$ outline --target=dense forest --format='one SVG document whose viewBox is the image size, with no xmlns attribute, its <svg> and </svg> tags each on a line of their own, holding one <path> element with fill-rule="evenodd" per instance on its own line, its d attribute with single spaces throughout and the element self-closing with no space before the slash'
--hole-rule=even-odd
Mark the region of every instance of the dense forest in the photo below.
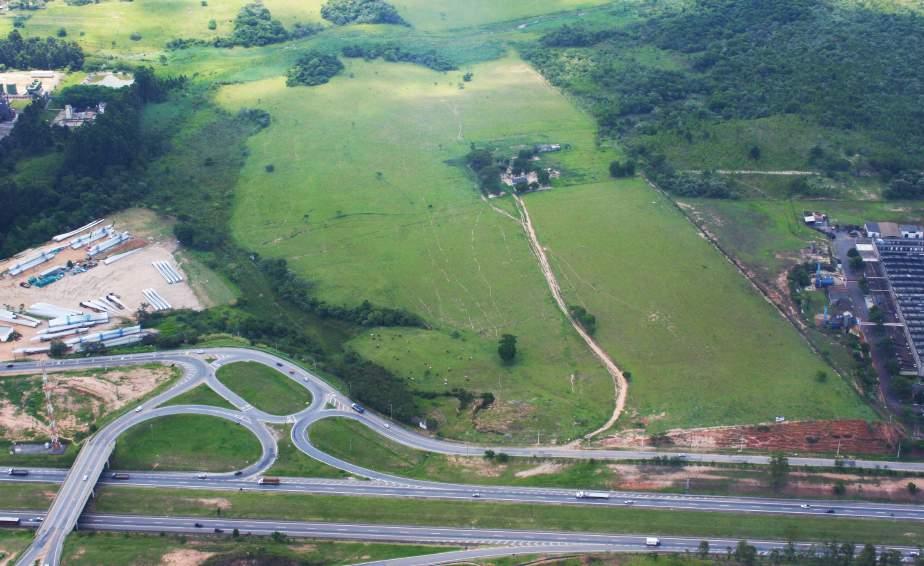
<svg viewBox="0 0 924 566">
<path fill-rule="evenodd" d="M 328 0 L 321 9 L 321 17 L 337 25 L 360 24 L 389 24 L 408 25 L 393 6 L 383 0 Z"/>
<path fill-rule="evenodd" d="M 733 119 L 751 119 L 787 114 L 800 116 L 822 126 L 861 132 L 895 151 L 870 150 L 863 157 L 865 169 L 888 176 L 903 169 L 922 165 L 919 147 L 924 141 L 924 105 L 924 81 L 920 81 L 920 61 L 924 59 L 924 19 L 909 10 L 880 11 L 846 3 L 805 0 L 697 0 L 690 8 L 666 13 L 629 26 L 602 29 L 570 24 L 546 34 L 539 43 L 524 49 L 525 55 L 550 81 L 580 96 L 594 112 L 605 135 L 624 136 L 631 145 L 634 134 L 669 130 L 689 139 L 691 125 Z M 675 64 L 665 66 L 631 54 L 653 49 Z"/>
<path fill-rule="evenodd" d="M 27 39 L 23 38 L 17 29 L 13 29 L 5 39 L 0 39 L 0 71 L 4 68 L 21 69 L 60 69 L 69 68 L 75 70 L 82 68 L 84 61 L 84 55 L 82 50 L 75 42 L 69 42 L 50 37 L 46 38 L 31 37 Z"/>
<path fill-rule="evenodd" d="M 381 58 L 389 62 L 404 62 L 418 64 L 434 70 L 444 72 L 458 69 L 456 64 L 443 55 L 433 50 L 428 50 L 420 52 L 408 50 L 393 42 L 381 44 L 354 44 L 343 47 L 342 54 L 348 58 L 363 58 L 370 61 Z"/>
<path fill-rule="evenodd" d="M 135 179 L 134 172 L 143 166 L 146 158 L 146 144 L 142 137 L 140 124 L 142 107 L 145 103 L 163 100 L 168 89 L 182 86 L 184 79 L 157 79 L 148 67 L 136 70 L 134 86 L 118 90 L 109 90 L 100 97 L 108 101 L 107 111 L 92 122 L 74 130 L 61 127 L 50 127 L 45 118 L 44 103 L 35 101 L 23 111 L 11 135 L 0 141 L 0 200 L 5 205 L 0 208 L 0 257 L 8 256 L 28 246 L 44 240 L 65 227 L 84 223 L 100 215 L 136 202 L 147 191 L 146 186 Z M 50 180 L 17 180 L 13 174 L 21 160 L 59 154 Z M 86 101 L 88 88 L 78 87 L 79 99 Z M 67 100 L 71 89 L 63 89 L 61 96 Z"/>
</svg>

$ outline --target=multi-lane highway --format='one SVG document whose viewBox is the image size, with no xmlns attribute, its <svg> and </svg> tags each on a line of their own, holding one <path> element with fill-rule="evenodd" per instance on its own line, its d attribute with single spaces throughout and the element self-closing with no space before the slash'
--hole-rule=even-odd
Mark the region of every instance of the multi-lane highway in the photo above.
<svg viewBox="0 0 924 566">
<path fill-rule="evenodd" d="M 318 539 L 351 540 L 477 547 L 425 556 L 382 561 L 371 563 L 393 566 L 405 566 L 454 563 L 462 560 L 510 555 L 609 552 L 698 552 L 702 541 L 706 539 L 712 552 L 722 553 L 738 544 L 738 539 L 658 537 L 659 545 L 653 547 L 646 544 L 651 534 L 611 534 L 552 531 L 529 531 L 509 529 L 456 528 L 398 525 L 284 521 L 178 517 L 151 517 L 99 514 L 84 514 L 79 521 L 79 529 L 90 530 L 156 533 L 166 532 L 178 534 L 214 533 L 229 534 L 235 529 L 243 536 L 251 535 L 264 536 L 277 532 L 290 536 Z M 25 526 L 41 525 L 42 512 L 31 514 L 12 511 L 0 511 L 5 516 L 19 516 Z M 783 551 L 788 544 L 780 541 L 748 541 L 760 552 Z M 908 557 L 912 557 L 921 550 L 911 546 L 888 546 Z M 796 550 L 807 550 L 811 543 L 795 543 Z"/>
<path fill-rule="evenodd" d="M 265 423 L 291 423 L 293 443 L 303 452 L 327 464 L 375 480 L 362 485 L 357 482 L 320 482 L 313 480 L 294 480 L 281 488 L 308 492 L 409 497 L 464 498 L 531 503 L 580 503 L 588 505 L 628 505 L 689 510 L 767 513 L 787 513 L 917 520 L 924 519 L 924 511 L 910 506 L 838 502 L 833 504 L 752 498 L 731 498 L 692 496 L 669 496 L 635 493 L 614 493 L 609 500 L 575 500 L 573 490 L 560 490 L 475 486 L 411 480 L 369 470 L 338 459 L 315 448 L 308 440 L 307 430 L 315 421 L 336 416 L 355 419 L 389 439 L 416 449 L 454 455 L 479 455 L 489 448 L 516 456 L 624 460 L 643 460 L 677 453 L 642 451 L 588 450 L 552 446 L 522 447 L 476 446 L 421 436 L 370 412 L 360 414 L 347 410 L 352 402 L 318 377 L 276 356 L 254 349 L 220 348 L 208 350 L 154 353 L 54 361 L 47 363 L 50 369 L 79 369 L 158 362 L 180 366 L 184 372 L 181 381 L 145 404 L 110 423 L 86 442 L 72 468 L 61 477 L 59 472 L 35 470 L 30 478 L 63 482 L 57 496 L 33 543 L 18 563 L 29 564 L 42 557 L 45 564 L 57 564 L 65 536 L 74 528 L 107 462 L 119 435 L 144 421 L 174 414 L 205 414 L 238 422 L 256 434 L 264 450 L 260 460 L 238 474 L 212 475 L 205 480 L 182 474 L 132 474 L 131 482 L 167 487 L 210 487 L 222 489 L 254 489 L 256 475 L 269 467 L 275 459 L 276 444 Z M 274 368 L 312 392 L 312 403 L 295 415 L 271 415 L 255 408 L 218 381 L 214 372 L 219 366 L 241 361 L 258 362 Z M 200 406 L 158 406 L 204 382 L 239 410 L 231 410 Z M 686 454 L 687 462 L 767 463 L 766 455 Z M 849 465 L 864 468 L 890 468 L 897 471 L 924 471 L 924 463 L 856 461 Z M 833 467 L 834 460 L 823 458 L 790 458 L 793 465 Z M 0 373 L 19 373 L 42 369 L 39 362 L 26 362 Z M 336 409 L 324 409 L 330 403 Z"/>
</svg>

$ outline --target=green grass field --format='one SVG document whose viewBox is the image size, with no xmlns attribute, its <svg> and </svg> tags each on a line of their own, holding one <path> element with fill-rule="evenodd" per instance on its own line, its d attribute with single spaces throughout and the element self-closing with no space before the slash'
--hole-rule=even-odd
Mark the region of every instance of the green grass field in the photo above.
<svg viewBox="0 0 924 566">
<path fill-rule="evenodd" d="M 255 362 L 239 362 L 221 367 L 217 373 L 218 379 L 224 384 L 257 408 L 274 415 L 289 415 L 305 409 L 311 403 L 311 392 L 276 370 Z"/>
<path fill-rule="evenodd" d="M 542 243 L 547 247 L 565 294 L 575 303 L 584 306 L 598 318 L 597 338 L 632 375 L 628 402 L 635 416 L 622 424 L 646 423 L 650 432 L 676 427 L 766 422 L 781 414 L 790 419 L 833 418 L 874 418 L 872 411 L 839 379 L 818 384 L 812 377 L 826 365 L 809 350 L 794 331 L 694 229 L 672 205 L 640 181 L 592 185 L 532 195 L 526 199 Z"/>
<path fill-rule="evenodd" d="M 291 440 L 291 426 L 271 426 L 277 438 L 277 458 L 267 475 L 295 477 L 326 478 L 344 478 L 350 476 L 347 473 L 317 461 L 298 450 Z"/>
<path fill-rule="evenodd" d="M 210 0 L 205 7 L 195 0 L 136 0 L 132 2 L 121 2 L 117 0 L 103 0 L 98 3 L 74 7 L 63 2 L 49 2 L 44 9 L 26 12 L 29 17 L 22 32 L 27 35 L 55 36 L 60 28 L 67 30 L 67 39 L 77 41 L 86 50 L 97 56 L 111 55 L 143 59 L 162 51 L 168 40 L 180 38 L 210 39 L 232 33 L 234 17 L 247 0 Z M 264 4 L 287 28 L 296 22 L 306 23 L 320 20 L 320 0 L 295 1 L 291 0 L 264 0 Z M 0 33 L 5 34 L 12 26 L 12 16 L 0 17 Z M 208 21 L 216 20 L 216 30 L 208 30 Z M 132 33 L 140 33 L 141 39 L 136 41 L 129 38 Z"/>
<path fill-rule="evenodd" d="M 232 410 L 236 409 L 234 406 L 219 395 L 204 383 L 178 396 L 163 404 L 163 406 L 188 405 L 201 405 L 214 406 Z"/>
<path fill-rule="evenodd" d="M 556 311 L 518 224 L 483 203 L 463 170 L 443 162 L 465 155 L 471 142 L 531 143 L 558 140 L 575 146 L 557 159 L 582 178 L 602 178 L 609 153 L 595 148 L 593 123 L 515 57 L 473 66 L 475 80 L 460 91 L 457 78 L 412 65 L 347 61 L 347 74 L 319 88 L 286 88 L 281 78 L 223 87 L 217 100 L 230 109 L 258 105 L 274 115 L 273 125 L 250 139 L 251 153 L 238 186 L 233 228 L 243 244 L 265 255 L 286 257 L 294 268 L 317 283 L 317 294 L 334 303 L 356 304 L 365 298 L 379 304 L 410 308 L 438 327 L 438 332 L 390 331 L 382 343 L 365 334 L 353 347 L 413 382 L 415 387 L 439 391 L 458 386 L 495 392 L 513 423 L 495 428 L 528 438 L 537 427 L 565 440 L 602 423 L 613 406 L 610 381 Z M 503 332 L 520 335 L 522 362 L 510 369 L 498 365 L 495 342 Z M 472 430 L 466 414 L 457 414 L 454 403 L 443 401 L 434 407 L 447 435 L 459 436 Z M 267 164 L 275 164 L 274 173 L 264 171 Z M 544 117 L 557 116 L 553 125 Z"/>
<path fill-rule="evenodd" d="M 605 463 L 570 462 L 520 458 L 510 458 L 508 463 L 486 460 L 479 454 L 469 457 L 453 457 L 415 450 L 388 440 L 355 421 L 344 419 L 325 419 L 313 425 L 309 431 L 311 442 L 326 453 L 367 468 L 410 478 L 457 483 L 586 488 L 609 488 L 615 476 Z"/>
<path fill-rule="evenodd" d="M 477 26 L 485 24 L 537 16 L 545 14 L 594 6 L 604 4 L 610 0 L 506 0 L 502 3 L 491 0 L 468 0 L 464 3 L 451 0 L 395 0 L 393 4 L 407 21 L 417 28 L 428 30 L 441 30 Z"/>
<path fill-rule="evenodd" d="M 9 529 L 5 529 L 0 532 L 0 560 L 5 560 L 16 556 L 30 544 L 34 535 L 31 530 Z"/>
<path fill-rule="evenodd" d="M 2 482 L 0 486 L 0 499 L 3 509 L 14 510 L 44 510 L 50 505 L 58 489 L 57 484 L 43 483 L 14 483 Z"/>
<path fill-rule="evenodd" d="M 381 560 L 449 551 L 454 549 L 446 547 L 391 544 L 345 543 L 317 541 L 307 545 L 302 541 L 276 542 L 266 537 L 234 539 L 227 535 L 215 537 L 160 536 L 134 533 L 117 533 L 75 532 L 66 539 L 63 555 L 65 563 L 71 566 L 119 566 L 175 563 L 181 555 L 191 555 L 211 563 L 217 560 L 233 563 L 245 560 L 249 563 L 350 564 L 372 560 Z"/>
<path fill-rule="evenodd" d="M 902 521 L 816 518 L 661 510 L 597 507 L 574 505 L 532 505 L 463 501 L 448 501 L 283 494 L 224 492 L 201 490 L 168 490 L 121 487 L 102 487 L 91 505 L 94 512 L 127 514 L 140 513 L 174 516 L 209 516 L 214 514 L 213 508 L 202 505 L 201 500 L 220 496 L 228 502 L 221 515 L 228 518 L 269 518 L 281 520 L 319 521 L 525 529 L 543 529 L 616 533 L 657 533 L 661 535 L 710 536 L 791 540 L 874 542 L 878 544 L 913 544 L 924 535 L 924 524 Z"/>
<path fill-rule="evenodd" d="M 118 440 L 110 463 L 114 469 L 131 470 L 162 470 L 183 471 L 226 472 L 242 468 L 257 460 L 261 454 L 258 440 L 246 429 L 235 423 L 221 419 L 199 415 L 174 415 L 143 423 L 123 434 Z"/>
</svg>

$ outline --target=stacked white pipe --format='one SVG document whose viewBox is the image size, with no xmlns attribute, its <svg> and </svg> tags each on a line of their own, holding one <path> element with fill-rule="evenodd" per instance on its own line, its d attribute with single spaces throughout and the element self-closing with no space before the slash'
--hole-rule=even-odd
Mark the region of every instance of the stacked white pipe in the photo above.
<svg viewBox="0 0 924 566">
<path fill-rule="evenodd" d="M 107 323 L 109 320 L 109 315 L 106 311 L 101 313 L 86 313 L 75 315 L 69 315 L 49 320 L 48 323 L 49 328 L 74 326 L 78 324 L 85 325 L 93 325 Z"/>
<path fill-rule="evenodd" d="M 111 294 L 107 294 L 105 298 L 111 303 L 117 306 L 121 311 L 127 308 L 114 293 L 109 293 Z M 133 252 L 128 252 L 131 253 Z"/>
<path fill-rule="evenodd" d="M 114 255 L 103 260 L 103 265 L 109 265 L 134 254 L 142 250 L 140 249 L 130 250 L 130 251 Z"/>
<path fill-rule="evenodd" d="M 58 247 L 45 251 L 19 263 L 8 269 L 8 273 L 12 276 L 16 276 L 36 266 L 51 260 L 60 252 L 63 247 Z"/>
<path fill-rule="evenodd" d="M 145 289 L 142 291 L 148 303 L 155 311 L 168 310 L 173 307 L 154 289 Z"/>
<path fill-rule="evenodd" d="M 57 306 L 52 304 L 40 302 L 30 305 L 26 310 L 27 313 L 37 317 L 51 319 L 63 317 L 70 315 L 75 315 L 86 314 L 81 311 Z"/>
<path fill-rule="evenodd" d="M 89 245 L 112 234 L 113 230 L 113 225 L 111 224 L 104 227 L 79 237 L 72 239 L 69 243 L 70 248 L 75 250 Z"/>
<path fill-rule="evenodd" d="M 99 244 L 90 247 L 88 251 L 88 256 L 93 257 L 110 249 L 130 239 L 131 237 L 130 233 L 126 231 L 127 232 L 117 233 L 107 240 Z"/>
<path fill-rule="evenodd" d="M 62 330 L 55 329 L 54 333 L 50 331 L 46 331 L 37 335 L 29 340 L 35 342 L 39 341 L 44 342 L 78 334 L 83 334 L 89 332 L 89 328 L 82 326 L 77 326 L 75 327 Z"/>
<path fill-rule="evenodd" d="M 175 284 L 183 281 L 183 277 L 179 274 L 178 270 L 173 267 L 166 262 L 160 261 L 156 261 L 151 263 L 162 276 L 168 284 Z"/>
<path fill-rule="evenodd" d="M 101 343 L 107 346 L 117 345 L 125 343 L 131 343 L 131 341 L 121 341 L 121 339 L 131 336 L 138 336 L 138 341 L 142 337 L 140 325 L 110 330 L 73 338 L 63 341 L 66 345 L 75 347 L 78 350 L 82 350 L 84 344 L 95 343 Z M 117 341 L 121 342 L 115 343 Z"/>
<path fill-rule="evenodd" d="M 103 219 L 97 219 L 75 230 L 65 233 L 53 236 L 52 241 L 59 242 L 71 237 L 84 231 L 94 227 L 103 222 Z"/>
<path fill-rule="evenodd" d="M 28 316 L 6 310 L 0 309 L 0 321 L 34 328 L 40 324 L 40 321 Z"/>
</svg>

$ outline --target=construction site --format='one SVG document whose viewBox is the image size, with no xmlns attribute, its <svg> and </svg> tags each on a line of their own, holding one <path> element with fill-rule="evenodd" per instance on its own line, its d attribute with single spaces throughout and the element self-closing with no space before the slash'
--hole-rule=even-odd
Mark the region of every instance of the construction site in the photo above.
<svg viewBox="0 0 924 566">
<path fill-rule="evenodd" d="M 49 356 L 54 348 L 56 354 L 91 351 L 141 342 L 148 333 L 136 323 L 139 310 L 150 312 L 201 308 L 201 304 L 189 285 L 185 274 L 172 255 L 177 243 L 153 241 L 135 234 L 105 219 L 98 219 L 76 229 L 55 236 L 44 245 L 24 251 L 0 262 L 0 359 L 9 360 Z"/>
</svg>

